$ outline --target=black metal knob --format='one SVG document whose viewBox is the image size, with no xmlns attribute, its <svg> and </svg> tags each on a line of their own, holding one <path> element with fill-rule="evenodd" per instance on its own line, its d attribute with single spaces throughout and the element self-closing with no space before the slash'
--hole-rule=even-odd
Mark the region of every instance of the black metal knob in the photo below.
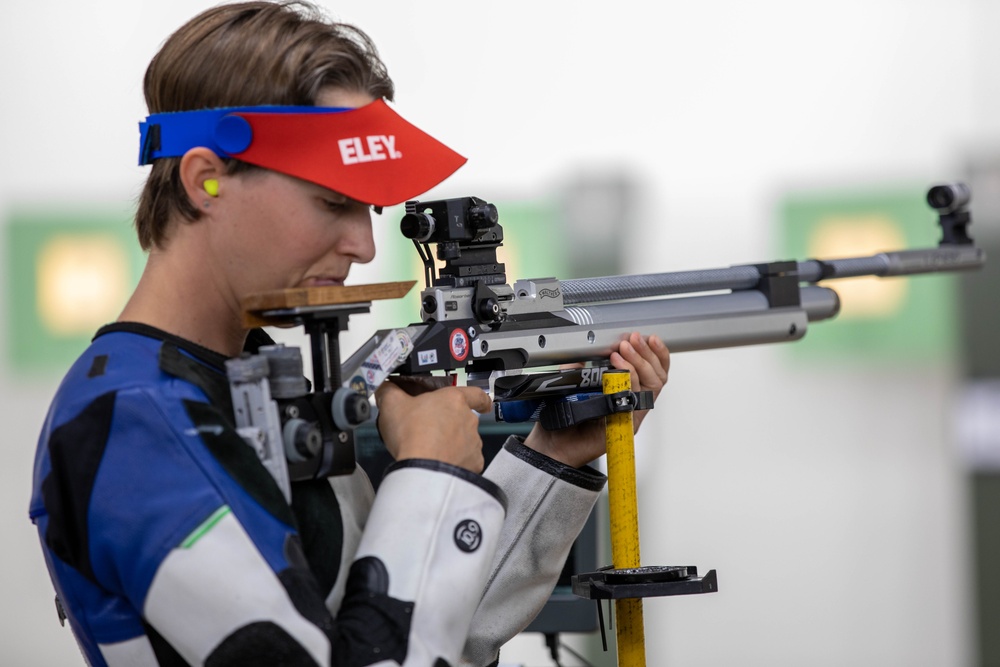
<svg viewBox="0 0 1000 667">
<path fill-rule="evenodd" d="M 434 218 L 429 214 L 421 212 L 415 212 L 405 214 L 400 223 L 400 230 L 404 237 L 415 240 L 419 242 L 425 242 L 429 240 L 435 231 L 436 225 Z"/>
</svg>

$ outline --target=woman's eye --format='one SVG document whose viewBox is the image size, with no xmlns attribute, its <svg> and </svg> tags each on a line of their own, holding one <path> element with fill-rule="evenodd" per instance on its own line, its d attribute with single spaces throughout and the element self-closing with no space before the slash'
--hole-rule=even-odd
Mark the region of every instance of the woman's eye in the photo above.
<svg viewBox="0 0 1000 667">
<path fill-rule="evenodd" d="M 336 201 L 325 199 L 323 201 L 326 207 L 332 211 L 338 212 L 343 210 L 347 203 L 340 201 Z"/>
</svg>

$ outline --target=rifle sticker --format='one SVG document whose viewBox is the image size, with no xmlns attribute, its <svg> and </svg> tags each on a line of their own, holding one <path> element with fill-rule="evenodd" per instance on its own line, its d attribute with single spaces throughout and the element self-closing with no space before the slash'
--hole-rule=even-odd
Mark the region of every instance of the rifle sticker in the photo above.
<svg viewBox="0 0 1000 667">
<path fill-rule="evenodd" d="M 394 330 L 387 335 L 377 349 L 375 353 L 379 366 L 387 372 L 391 372 L 404 360 L 406 356 L 412 349 L 412 344 L 408 335 L 402 330 Z"/>
<path fill-rule="evenodd" d="M 412 340 L 405 330 L 398 329 L 389 332 L 372 353 L 362 363 L 358 374 L 344 382 L 344 386 L 350 386 L 364 395 L 373 395 L 378 386 L 386 379 L 413 349 Z M 358 387 L 361 383 L 366 388 L 362 391 Z"/>
<path fill-rule="evenodd" d="M 451 354 L 455 360 L 460 362 L 465 360 L 469 352 L 469 340 L 467 335 L 463 329 L 454 329 L 449 336 L 449 346 Z"/>
<path fill-rule="evenodd" d="M 427 365 L 437 364 L 437 353 L 436 349 L 431 349 L 429 350 L 423 350 L 417 352 L 418 365 L 422 366 Z"/>
</svg>

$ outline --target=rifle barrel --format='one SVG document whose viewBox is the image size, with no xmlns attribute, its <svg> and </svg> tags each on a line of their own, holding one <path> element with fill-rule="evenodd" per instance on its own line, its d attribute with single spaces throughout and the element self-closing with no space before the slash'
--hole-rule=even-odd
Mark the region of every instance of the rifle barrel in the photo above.
<svg viewBox="0 0 1000 667">
<path fill-rule="evenodd" d="M 701 292 L 728 290 L 738 291 L 755 289 L 761 281 L 761 273 L 756 265 L 743 265 L 725 268 L 650 274 L 644 274 L 561 280 L 564 305 L 572 305 L 597 303 Z M 933 248 L 881 253 L 871 256 L 824 260 L 812 259 L 796 263 L 800 282 L 815 283 L 825 280 L 865 276 L 886 277 L 969 270 L 981 267 L 985 261 L 985 252 L 976 246 L 951 244 Z"/>
</svg>

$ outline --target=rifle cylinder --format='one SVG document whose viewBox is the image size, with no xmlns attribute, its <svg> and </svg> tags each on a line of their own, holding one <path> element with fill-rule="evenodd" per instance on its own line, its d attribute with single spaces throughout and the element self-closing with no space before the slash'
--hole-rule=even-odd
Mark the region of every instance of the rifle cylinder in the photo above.
<svg viewBox="0 0 1000 667">
<path fill-rule="evenodd" d="M 606 359 L 624 336 L 635 330 L 658 335 L 675 352 L 794 341 L 804 336 L 809 322 L 835 317 L 839 309 L 839 298 L 833 290 L 815 285 L 801 288 L 801 305 L 772 308 L 764 294 L 755 290 L 739 292 L 570 307 L 552 314 L 570 321 L 569 325 L 526 330 L 511 328 L 481 333 L 472 347 L 473 359 L 512 353 L 521 362 L 511 367 L 530 367 Z"/>
<path fill-rule="evenodd" d="M 766 296 L 755 289 L 722 294 L 639 301 L 627 301 L 570 307 L 564 311 L 574 323 L 581 325 L 634 322 L 638 325 L 647 320 L 659 320 L 666 317 L 676 320 L 692 319 L 705 317 L 769 311 L 770 307 Z M 809 321 L 817 321 L 833 317 L 839 312 L 839 298 L 832 289 L 807 285 L 800 290 L 801 308 L 806 311 Z"/>
</svg>

